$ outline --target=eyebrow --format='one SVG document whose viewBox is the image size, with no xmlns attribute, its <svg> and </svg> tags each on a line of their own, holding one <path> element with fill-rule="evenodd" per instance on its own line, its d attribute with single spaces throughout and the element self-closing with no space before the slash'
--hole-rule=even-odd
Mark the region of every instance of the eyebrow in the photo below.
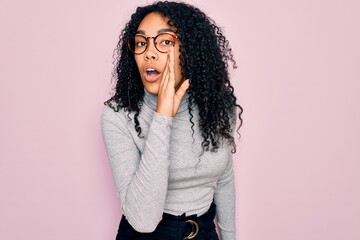
<svg viewBox="0 0 360 240">
<path fill-rule="evenodd" d="M 163 33 L 170 32 L 175 33 L 174 30 L 173 30 L 170 28 L 164 28 L 166 29 L 161 29 L 157 31 L 158 34 Z M 145 31 L 141 30 L 139 30 L 135 33 L 137 34 L 140 34 L 145 35 Z"/>
</svg>

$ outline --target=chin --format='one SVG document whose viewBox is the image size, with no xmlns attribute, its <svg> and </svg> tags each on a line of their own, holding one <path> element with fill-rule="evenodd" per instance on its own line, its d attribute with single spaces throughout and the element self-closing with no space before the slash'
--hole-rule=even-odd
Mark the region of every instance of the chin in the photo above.
<svg viewBox="0 0 360 240">
<path fill-rule="evenodd" d="M 157 84 L 151 84 L 150 87 L 147 83 L 144 87 L 147 92 L 154 95 L 157 95 L 159 91 L 159 85 Z"/>
</svg>

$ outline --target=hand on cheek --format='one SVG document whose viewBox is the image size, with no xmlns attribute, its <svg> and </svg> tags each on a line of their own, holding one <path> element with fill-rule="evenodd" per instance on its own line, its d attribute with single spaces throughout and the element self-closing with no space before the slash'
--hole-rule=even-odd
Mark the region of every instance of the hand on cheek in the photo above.
<svg viewBox="0 0 360 240">
<path fill-rule="evenodd" d="M 187 90 L 189 86 L 189 79 L 185 80 L 180 86 L 176 92 L 175 89 L 175 71 L 174 67 L 175 59 L 174 47 L 171 47 L 168 53 L 167 57 L 167 61 L 162 77 L 160 84 L 158 95 L 157 109 L 155 110 L 159 113 L 166 116 L 174 117 L 178 110 L 181 101 Z"/>
</svg>

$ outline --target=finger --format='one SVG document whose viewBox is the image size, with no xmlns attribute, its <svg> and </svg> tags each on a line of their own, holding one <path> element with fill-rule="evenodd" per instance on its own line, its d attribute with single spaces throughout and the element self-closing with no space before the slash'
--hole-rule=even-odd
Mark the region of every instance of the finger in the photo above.
<svg viewBox="0 0 360 240">
<path fill-rule="evenodd" d="M 170 56 L 168 51 L 167 55 L 167 59 L 165 68 L 164 72 L 165 72 L 163 80 L 164 81 L 163 83 L 164 91 L 167 87 L 169 78 L 170 66 Z"/>
<path fill-rule="evenodd" d="M 162 79 L 161 79 L 159 91 L 161 90 L 165 90 L 167 85 L 168 80 L 169 64 L 169 55 L 167 55 L 167 59 L 165 67 L 162 74 Z"/>
<path fill-rule="evenodd" d="M 171 47 L 169 51 L 169 79 L 171 82 L 172 87 L 176 87 L 174 86 L 175 84 L 175 69 L 174 71 L 175 56 L 174 56 L 175 54 L 174 47 Z"/>
<path fill-rule="evenodd" d="M 181 101 L 190 85 L 189 79 L 186 79 L 180 86 L 178 90 L 176 92 L 174 98 L 174 113 L 176 113 L 180 104 Z"/>
</svg>

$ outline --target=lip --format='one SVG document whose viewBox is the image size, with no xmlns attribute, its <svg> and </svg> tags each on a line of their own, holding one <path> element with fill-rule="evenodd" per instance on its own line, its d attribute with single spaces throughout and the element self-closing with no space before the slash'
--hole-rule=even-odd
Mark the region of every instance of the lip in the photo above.
<svg viewBox="0 0 360 240">
<path fill-rule="evenodd" d="M 143 75 L 144 79 L 148 82 L 153 82 L 157 81 L 161 74 L 161 73 L 156 66 L 152 65 L 145 65 L 143 69 Z M 150 68 L 154 69 L 159 73 L 158 75 L 154 77 L 155 76 L 149 76 L 148 77 L 147 72 L 146 70 Z"/>
</svg>

